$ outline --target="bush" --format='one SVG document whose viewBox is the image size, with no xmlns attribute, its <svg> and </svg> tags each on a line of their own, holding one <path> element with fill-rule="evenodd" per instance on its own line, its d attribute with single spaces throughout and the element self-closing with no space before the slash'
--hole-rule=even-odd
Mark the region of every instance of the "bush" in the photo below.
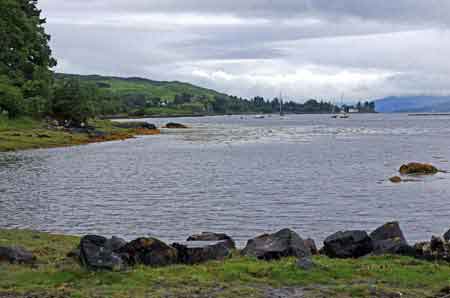
<svg viewBox="0 0 450 298">
<path fill-rule="evenodd" d="M 78 126 L 85 122 L 95 114 L 95 110 L 93 101 L 96 96 L 96 91 L 95 87 L 89 84 L 81 84 L 79 80 L 75 79 L 68 79 L 56 85 L 51 103 L 51 110 L 54 117 L 61 120 L 66 120 L 74 126 Z"/>
<path fill-rule="evenodd" d="M 16 118 L 24 112 L 24 102 L 22 94 L 20 89 L 10 84 L 7 80 L 0 78 L 0 111 L 6 111 L 9 118 Z"/>
</svg>

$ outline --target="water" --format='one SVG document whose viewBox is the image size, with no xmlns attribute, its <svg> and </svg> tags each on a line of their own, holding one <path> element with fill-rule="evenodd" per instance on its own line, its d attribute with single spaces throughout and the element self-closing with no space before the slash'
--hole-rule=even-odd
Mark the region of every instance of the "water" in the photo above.
<svg viewBox="0 0 450 298">
<path fill-rule="evenodd" d="M 14 153 L 0 153 L 0 228 L 28 228 L 54 232 L 80 235 L 88 233 L 123 236 L 128 239 L 140 236 L 153 235 L 169 242 L 183 240 L 191 234 L 203 231 L 228 232 L 242 245 L 248 238 L 287 227 L 295 230 L 304 237 L 312 237 L 320 241 L 333 232 L 346 229 L 372 229 L 389 220 L 399 220 L 409 241 L 428 239 L 433 234 L 441 234 L 450 227 L 450 174 L 440 174 L 414 182 L 395 185 L 387 181 L 403 162 L 414 161 L 431 162 L 442 169 L 450 169 L 450 117 L 409 117 L 405 115 L 352 115 L 351 119 L 331 119 L 329 115 L 289 116 L 282 120 L 278 116 L 262 119 L 235 116 L 175 119 L 193 126 L 190 130 L 165 131 L 163 135 L 141 137 L 131 140 L 67 148 L 36 150 Z M 152 123 L 163 124 L 172 119 L 150 119 Z"/>
</svg>

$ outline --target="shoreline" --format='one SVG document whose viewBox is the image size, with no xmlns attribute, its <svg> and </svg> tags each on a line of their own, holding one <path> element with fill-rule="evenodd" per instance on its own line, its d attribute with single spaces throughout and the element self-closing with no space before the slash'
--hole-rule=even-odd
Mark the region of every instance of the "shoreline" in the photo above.
<svg viewBox="0 0 450 298">
<path fill-rule="evenodd" d="M 299 298 L 335 297 L 340 298 L 361 297 L 380 297 L 384 298 L 399 297 L 421 298 L 426 297 L 444 297 L 448 292 L 448 276 L 450 276 L 450 266 L 445 262 L 431 262 L 398 255 L 368 256 L 356 259 L 331 258 L 323 255 L 312 256 L 310 265 L 301 263 L 297 258 L 289 256 L 270 261 L 242 255 L 237 251 L 221 260 L 212 260 L 193 265 L 189 264 L 176 264 L 159 267 L 142 265 L 118 271 L 90 270 L 74 259 L 74 250 L 80 243 L 82 237 L 61 235 L 27 230 L 0 228 L 0 248 L 9 246 L 22 247 L 34 255 L 35 259 L 32 264 L 11 264 L 0 261 L 0 298 L 29 298 L 34 297 L 51 298 L 82 297 L 122 297 L 145 298 L 149 297 L 196 298 L 216 297 L 225 298 L 250 297 L 259 298 Z"/>
<path fill-rule="evenodd" d="M 95 120 L 93 123 L 93 131 L 76 131 L 68 129 L 50 127 L 48 123 L 37 121 L 27 121 L 25 126 L 10 120 L 9 126 L 5 128 L 0 129 L 0 152 L 14 152 L 37 149 L 45 149 L 86 145 L 93 143 L 98 143 L 114 141 L 122 141 L 145 135 L 158 135 L 162 132 L 157 128 L 153 129 L 139 128 L 122 128 L 114 126 L 112 121 L 106 120 Z"/>
</svg>

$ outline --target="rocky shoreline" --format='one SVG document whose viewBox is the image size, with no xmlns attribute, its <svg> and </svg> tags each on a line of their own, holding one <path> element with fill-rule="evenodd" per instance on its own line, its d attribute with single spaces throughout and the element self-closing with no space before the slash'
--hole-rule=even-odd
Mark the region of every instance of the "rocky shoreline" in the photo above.
<svg viewBox="0 0 450 298">
<path fill-rule="evenodd" d="M 79 245 L 66 255 L 78 261 L 80 265 L 91 271 L 105 270 L 120 271 L 138 265 L 157 267 L 179 264 L 190 265 L 216 260 L 223 260 L 235 254 L 267 261 L 279 260 L 285 257 L 295 257 L 299 259 L 298 263 L 300 267 L 307 269 L 314 267 L 314 262 L 310 259 L 314 255 L 323 255 L 328 257 L 341 259 L 350 258 L 355 259 L 371 255 L 397 255 L 413 257 L 421 260 L 450 262 L 450 229 L 442 236 L 433 236 L 429 242 L 421 242 L 411 245 L 407 242 L 398 222 L 388 222 L 370 233 L 360 230 L 339 231 L 327 237 L 324 241 L 322 247 L 318 250 L 314 239 L 304 239 L 295 232 L 289 229 L 284 229 L 272 234 L 264 234 L 248 240 L 244 249 L 238 250 L 233 239 L 226 234 L 207 232 L 190 236 L 183 242 L 167 244 L 157 238 L 139 238 L 129 242 L 117 237 L 108 238 L 96 235 L 87 235 L 81 238 Z M 24 247 L 0 247 L 0 261 L 16 264 L 32 264 L 36 261 L 36 257 Z"/>
</svg>

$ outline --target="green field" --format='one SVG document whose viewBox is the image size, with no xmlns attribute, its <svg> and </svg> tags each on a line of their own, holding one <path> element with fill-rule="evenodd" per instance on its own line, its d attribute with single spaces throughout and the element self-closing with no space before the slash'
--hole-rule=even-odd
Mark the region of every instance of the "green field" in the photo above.
<svg viewBox="0 0 450 298">
<path fill-rule="evenodd" d="M 52 235 L 43 233 L 19 230 L 0 230 L 0 246 L 20 245 L 30 250 L 38 257 L 36 266 L 0 264 L 0 297 L 164 297 L 185 298 L 200 297 L 371 297 L 440 297 L 445 295 L 443 289 L 450 286 L 450 266 L 446 264 L 425 262 L 406 257 L 387 256 L 381 257 L 369 257 L 356 260 L 343 260 L 331 259 L 321 256 L 313 259 L 319 265 L 310 271 L 305 271 L 296 267 L 296 260 L 291 258 L 270 262 L 241 257 L 237 253 L 232 257 L 224 261 L 214 261 L 204 264 L 192 266 L 179 265 L 161 268 L 137 267 L 124 272 L 88 272 L 65 255 L 79 243 L 78 237 Z M 269 293 L 295 293 L 303 293 L 305 296 L 270 296 Z"/>
<path fill-rule="evenodd" d="M 187 83 L 172 81 L 171 82 L 157 81 L 139 78 L 124 78 L 93 75 L 81 76 L 83 75 L 60 74 L 56 74 L 56 79 L 73 78 L 77 78 L 83 81 L 90 81 L 99 85 L 99 87 L 107 89 L 119 95 L 134 94 L 143 94 L 152 97 L 158 97 L 172 102 L 177 94 L 186 93 L 192 94 L 198 97 L 205 97 L 212 100 L 217 95 L 226 95 L 209 89 L 200 87 Z"/>
</svg>

